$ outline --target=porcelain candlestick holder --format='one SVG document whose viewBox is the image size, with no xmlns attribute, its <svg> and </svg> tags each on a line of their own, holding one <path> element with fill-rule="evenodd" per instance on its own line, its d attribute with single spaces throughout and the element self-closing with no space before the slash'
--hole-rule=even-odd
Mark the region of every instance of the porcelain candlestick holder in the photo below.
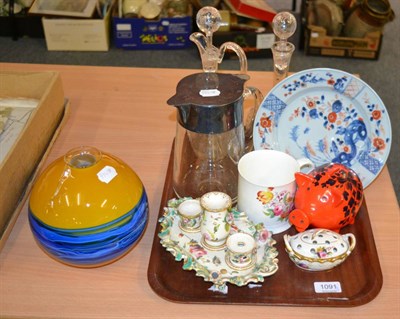
<svg viewBox="0 0 400 319">
<path fill-rule="evenodd" d="M 179 226 L 183 231 L 190 232 L 196 232 L 200 231 L 201 221 L 202 209 L 199 200 L 195 199 L 190 199 L 181 203 L 178 207 L 178 214 L 180 217 L 180 221 Z"/>
<path fill-rule="evenodd" d="M 221 192 L 208 192 L 200 198 L 200 203 L 203 209 L 203 213 L 201 225 L 201 231 L 202 237 L 201 242 L 203 246 L 210 250 L 219 250 L 224 248 L 230 231 L 230 225 L 227 221 L 228 211 L 231 207 L 232 201 L 230 196 Z"/>
<path fill-rule="evenodd" d="M 227 240 L 227 248 L 226 261 L 229 266 L 233 269 L 238 270 L 244 270 L 252 268 L 255 264 L 256 260 L 256 254 L 257 250 L 255 238 L 249 234 L 241 232 L 230 235 Z"/>
</svg>

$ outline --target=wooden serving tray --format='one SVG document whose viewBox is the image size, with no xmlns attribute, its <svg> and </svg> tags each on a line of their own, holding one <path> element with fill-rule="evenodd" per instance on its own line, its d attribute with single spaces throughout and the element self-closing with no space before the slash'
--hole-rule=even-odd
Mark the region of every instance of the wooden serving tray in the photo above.
<svg viewBox="0 0 400 319">
<path fill-rule="evenodd" d="M 213 285 L 196 276 L 195 271 L 187 271 L 182 269 L 183 261 L 176 261 L 171 253 L 161 246 L 159 236 L 160 226 L 157 222 L 148 269 L 148 280 L 151 287 L 158 295 L 170 301 L 186 303 L 244 304 L 253 305 L 315 306 L 327 306 L 342 307 L 359 306 L 367 303 L 374 299 L 380 291 L 383 281 L 382 274 L 371 227 L 367 208 L 365 200 L 356 219 L 355 224 L 346 226 L 341 230 L 342 234 L 351 232 L 355 235 L 357 242 L 355 249 L 345 262 L 329 271 L 317 272 L 311 272 L 300 269 L 290 260 L 284 248 L 283 235 L 287 233 L 292 235 L 296 233 L 294 226 L 284 233 L 272 237 L 278 242 L 275 246 L 278 250 L 279 268 L 276 274 L 264 278 L 264 282 L 251 286 L 239 287 L 228 283 L 228 294 L 208 290 Z M 168 200 L 175 197 L 172 186 L 172 173 L 173 153 L 172 149 L 167 172 L 159 213 L 159 217 L 162 216 Z M 331 292 L 334 284 L 341 287 L 341 292 Z M 315 284 L 325 292 L 316 292 Z"/>
</svg>

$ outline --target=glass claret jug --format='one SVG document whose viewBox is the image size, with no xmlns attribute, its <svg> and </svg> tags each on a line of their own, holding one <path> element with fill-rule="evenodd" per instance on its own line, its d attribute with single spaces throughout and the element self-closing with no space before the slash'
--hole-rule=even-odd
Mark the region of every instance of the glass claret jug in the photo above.
<svg viewBox="0 0 400 319">
<path fill-rule="evenodd" d="M 225 42 L 218 48 L 212 44 L 212 35 L 219 27 L 221 23 L 221 17 L 218 11 L 212 7 L 205 7 L 198 11 L 196 20 L 199 28 L 204 33 L 198 32 L 194 33 L 189 37 L 197 46 L 200 52 L 203 68 L 203 72 L 193 74 L 184 78 L 178 83 L 176 93 L 167 103 L 177 108 L 177 128 L 174 149 L 173 184 L 174 191 L 178 197 L 191 197 L 196 198 L 210 191 L 218 191 L 226 193 L 235 201 L 237 197 L 237 164 L 242 155 L 252 147 L 252 128 L 255 115 L 262 99 L 261 91 L 253 87 L 245 87 L 245 83 L 248 79 L 247 72 L 247 60 L 243 49 L 234 42 Z M 240 74 L 229 74 L 217 72 L 218 64 L 222 62 L 224 54 L 227 49 L 234 51 L 238 56 L 240 64 Z M 250 101 L 250 106 L 245 101 Z"/>
</svg>

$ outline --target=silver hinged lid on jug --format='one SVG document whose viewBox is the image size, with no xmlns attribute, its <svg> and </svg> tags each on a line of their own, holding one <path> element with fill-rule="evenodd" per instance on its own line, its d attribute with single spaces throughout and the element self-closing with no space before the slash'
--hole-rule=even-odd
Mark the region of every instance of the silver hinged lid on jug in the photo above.
<svg viewBox="0 0 400 319">
<path fill-rule="evenodd" d="M 167 103 L 178 107 L 178 121 L 184 128 L 193 132 L 208 134 L 216 134 L 228 131 L 242 124 L 243 120 L 242 102 L 243 96 L 245 79 L 236 75 L 219 73 L 198 73 L 187 76 L 178 83 L 176 95 L 169 99 Z"/>
</svg>

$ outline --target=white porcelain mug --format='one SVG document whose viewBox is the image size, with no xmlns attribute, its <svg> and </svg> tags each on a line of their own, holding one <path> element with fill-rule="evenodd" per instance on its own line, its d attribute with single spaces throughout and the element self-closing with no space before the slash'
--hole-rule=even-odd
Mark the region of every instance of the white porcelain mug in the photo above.
<svg viewBox="0 0 400 319">
<path fill-rule="evenodd" d="M 288 229 L 291 225 L 288 219 L 288 215 L 294 207 L 294 200 L 296 188 L 295 173 L 300 171 L 304 167 L 314 168 L 314 164 L 307 158 L 296 159 L 286 153 L 274 150 L 257 150 L 245 154 L 240 160 L 238 164 L 239 177 L 238 184 L 238 209 L 247 213 L 250 220 L 255 223 L 263 223 L 266 229 L 270 231 L 274 234 L 280 233 Z"/>
</svg>

